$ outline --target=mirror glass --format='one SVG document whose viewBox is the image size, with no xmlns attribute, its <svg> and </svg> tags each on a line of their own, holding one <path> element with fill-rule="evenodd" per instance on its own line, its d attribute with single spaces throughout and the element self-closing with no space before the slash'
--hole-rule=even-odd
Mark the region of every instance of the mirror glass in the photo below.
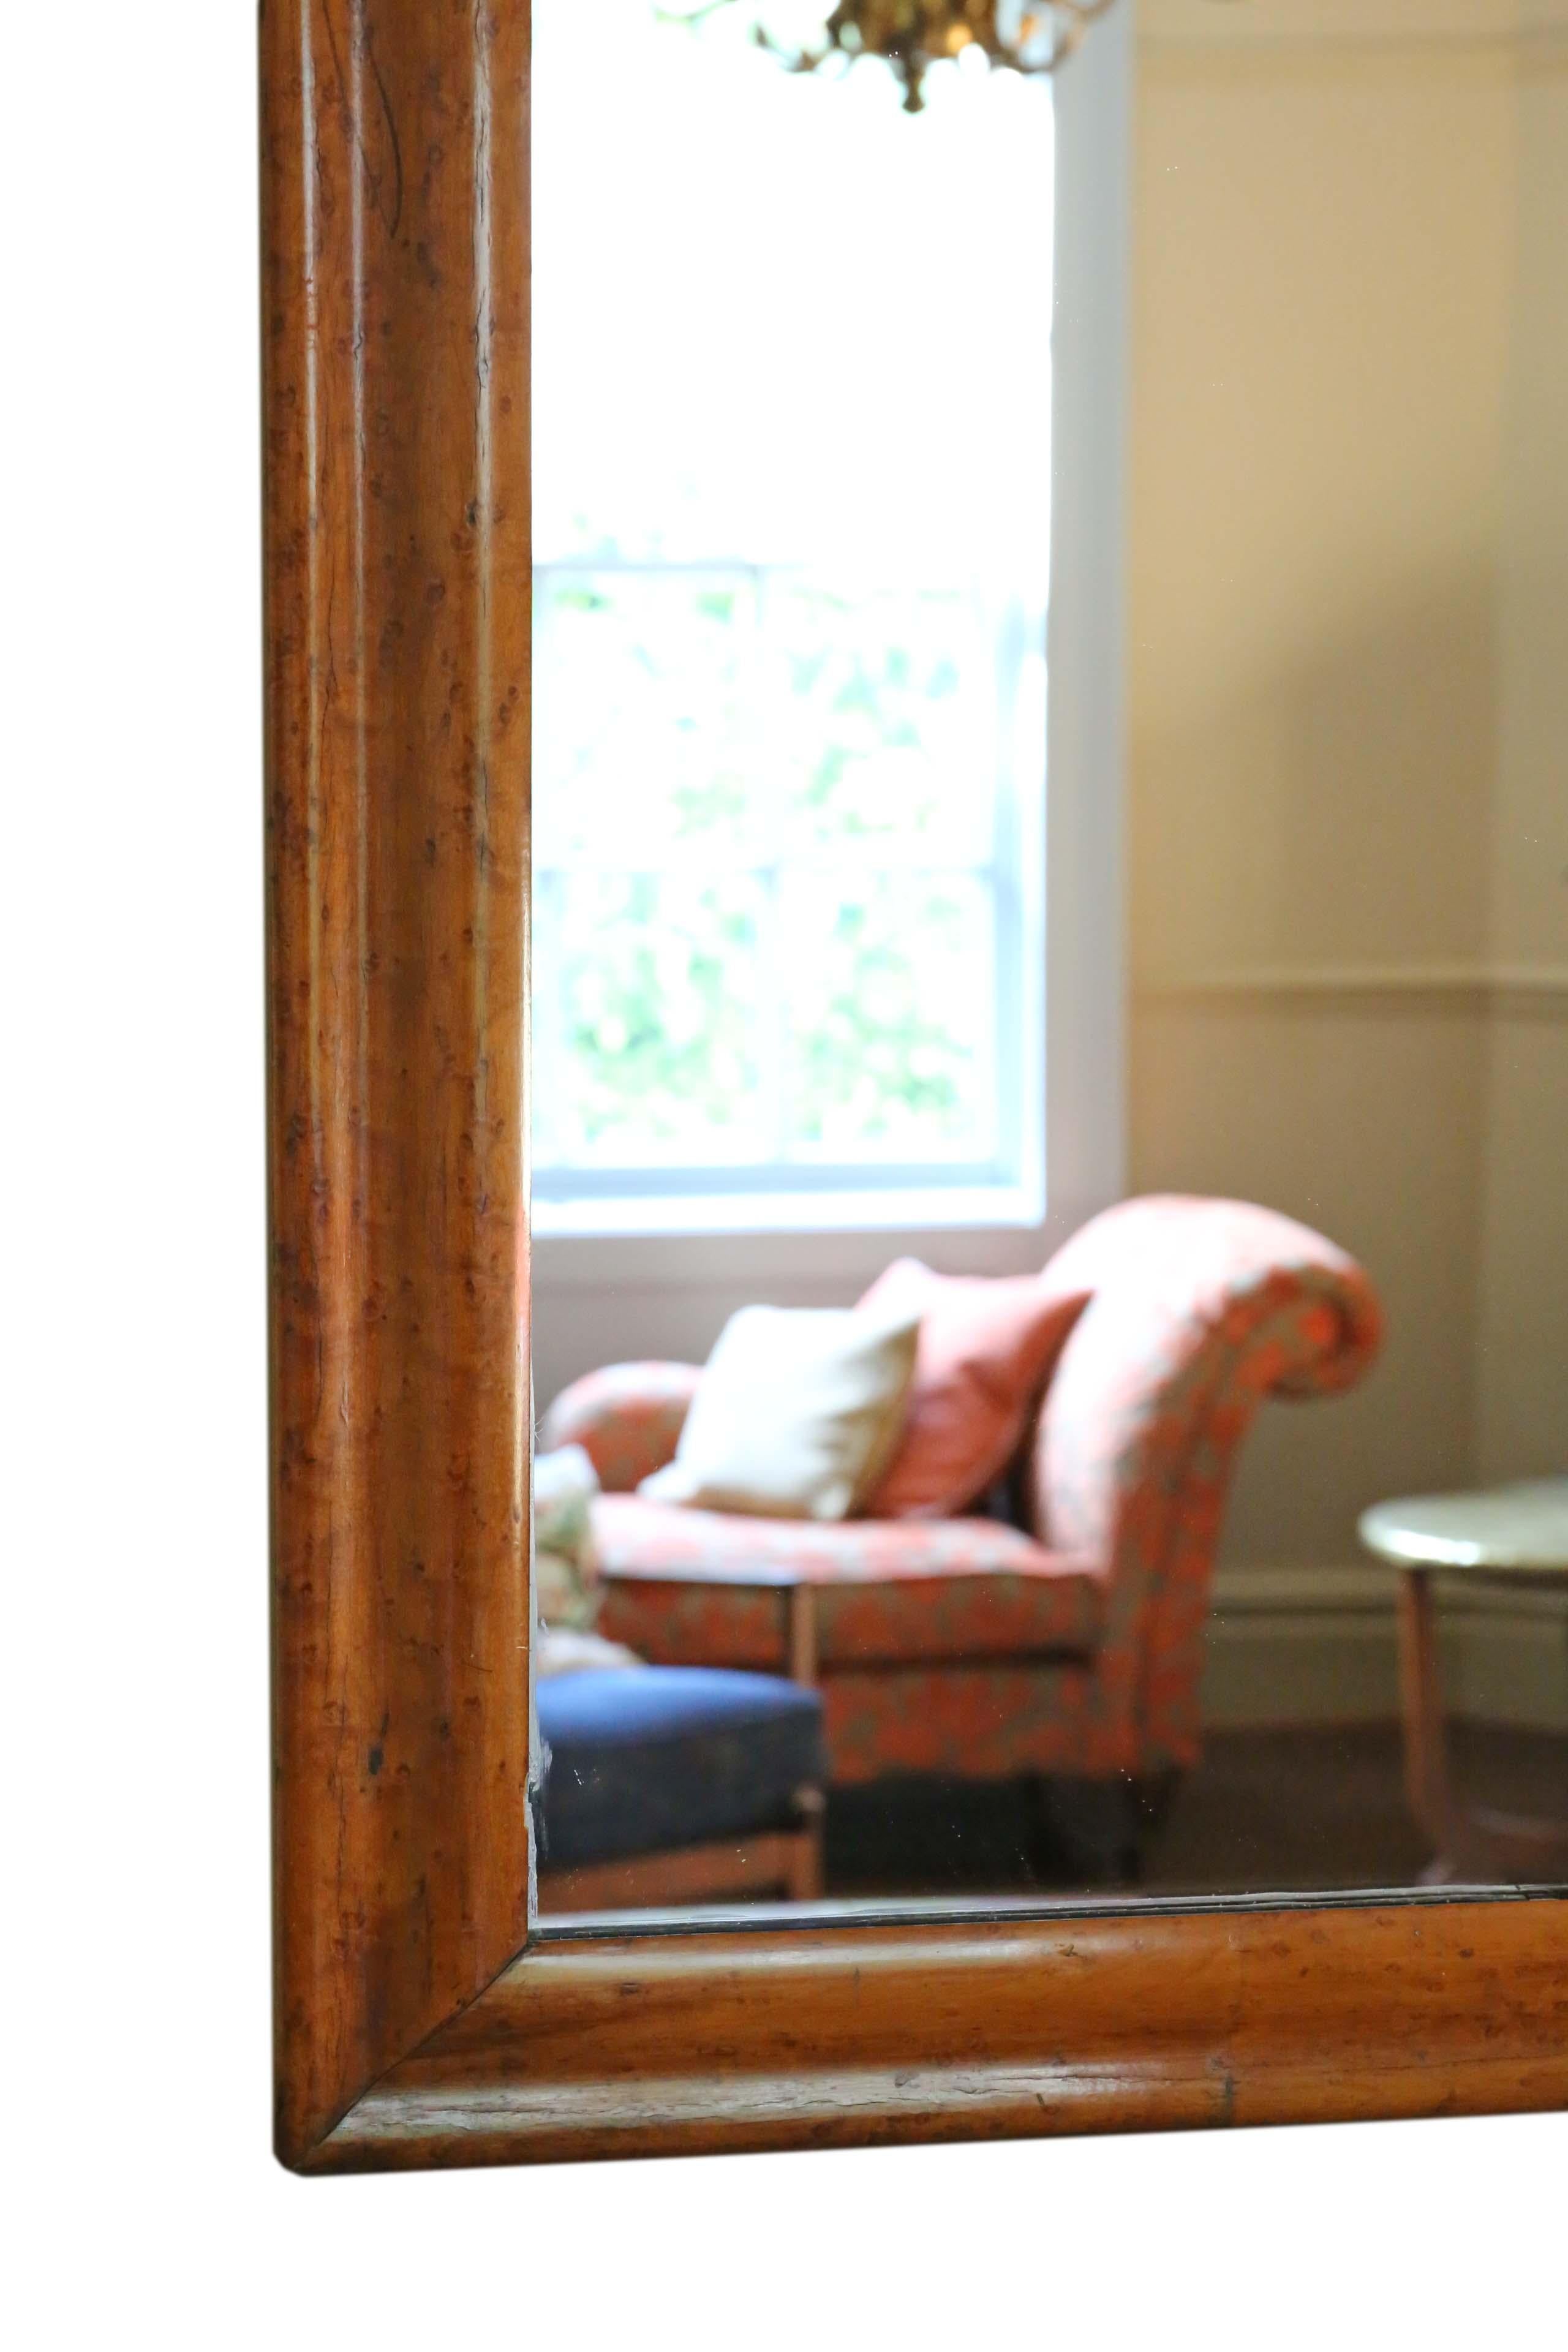
<svg viewBox="0 0 1568 2352">
<path fill-rule="evenodd" d="M 533 1065 L 536 1700 L 544 1762 L 539 1906 L 545 1919 L 763 1906 L 916 1906 L 1568 1881 L 1568 5 L 1521 0 L 1140 0 L 1100 12 L 1056 75 L 996 70 L 963 38 L 913 87 L 877 57 L 786 69 L 822 41 L 824 10 L 731 3 L 683 21 L 651 0 L 535 0 Z"/>
</svg>

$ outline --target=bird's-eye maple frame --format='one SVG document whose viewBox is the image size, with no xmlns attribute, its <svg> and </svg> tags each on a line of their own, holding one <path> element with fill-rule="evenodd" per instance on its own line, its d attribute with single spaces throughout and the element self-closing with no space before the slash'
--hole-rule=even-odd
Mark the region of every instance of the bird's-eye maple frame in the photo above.
<svg viewBox="0 0 1568 2352">
<path fill-rule="evenodd" d="M 1537 2108 L 1568 2104 L 1568 1903 L 1552 1896 L 1122 1906 L 542 1937 L 529 1922 L 527 979 L 531 551 L 527 0 L 262 0 L 261 58 L 277 2149 L 307 2171 L 915 2139 Z"/>
</svg>

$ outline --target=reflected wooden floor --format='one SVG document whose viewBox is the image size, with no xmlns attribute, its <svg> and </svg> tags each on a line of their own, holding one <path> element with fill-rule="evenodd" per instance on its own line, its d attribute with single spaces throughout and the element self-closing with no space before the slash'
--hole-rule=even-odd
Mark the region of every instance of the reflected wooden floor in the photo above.
<svg viewBox="0 0 1568 2352">
<path fill-rule="evenodd" d="M 1415 1885 L 1430 1854 L 1405 1804 L 1399 1727 L 1392 1724 L 1211 1734 L 1203 1765 L 1184 1783 L 1164 1829 L 1151 1847 L 1141 1891 L 1149 1895 L 1299 1891 Z M 826 1854 L 827 1895 L 841 1897 L 1061 1892 L 1076 1885 L 1069 1862 L 1043 1847 L 1026 1790 L 924 1782 L 836 1793 L 829 1802 Z M 1568 1813 L 1568 1738 L 1461 1724 L 1451 1730 L 1456 1776 L 1469 1791 L 1510 1811 Z"/>
<path fill-rule="evenodd" d="M 1151 1856 L 1150 1891 L 1233 1891 L 1273 1885 L 1304 1888 L 1412 1884 L 1431 1855 L 1409 1813 L 1403 1792 L 1401 1737 L 1397 1725 L 1235 1733 L 1215 1737 L 1204 1768 L 1182 1790 L 1164 1836 Z M 1456 1780 L 1468 1790 L 1507 1809 L 1534 1813 L 1568 1813 L 1568 1739 L 1549 1734 L 1459 1724 L 1449 1732 Z"/>
</svg>

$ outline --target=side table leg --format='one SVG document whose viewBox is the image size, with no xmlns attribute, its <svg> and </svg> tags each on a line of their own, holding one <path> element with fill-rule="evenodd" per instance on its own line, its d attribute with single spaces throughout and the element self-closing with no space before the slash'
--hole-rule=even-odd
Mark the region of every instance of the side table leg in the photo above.
<svg viewBox="0 0 1568 2352">
<path fill-rule="evenodd" d="M 1436 1848 L 1436 1859 L 1423 1876 L 1430 1883 L 1442 1883 L 1450 1874 L 1454 1815 L 1446 1754 L 1436 1605 L 1431 1570 L 1415 1566 L 1402 1570 L 1398 1590 L 1401 1701 L 1404 1729 L 1405 1785 L 1410 1809 Z"/>
</svg>

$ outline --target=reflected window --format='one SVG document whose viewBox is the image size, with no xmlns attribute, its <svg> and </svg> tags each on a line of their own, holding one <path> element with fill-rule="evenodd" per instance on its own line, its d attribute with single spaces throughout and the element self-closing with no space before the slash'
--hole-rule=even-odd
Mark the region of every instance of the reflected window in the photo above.
<svg viewBox="0 0 1568 2352">
<path fill-rule="evenodd" d="M 911 121 L 889 77 L 791 78 L 749 44 L 744 11 L 721 11 L 696 31 L 663 21 L 650 0 L 543 0 L 536 9 L 534 1000 L 535 1188 L 542 1227 L 573 1205 L 788 1194 L 830 1205 L 854 1194 L 1037 1184 L 1042 1099 L 1044 658 L 1049 531 L 1052 110 L 1046 82 L 933 75 L 927 113 Z"/>
</svg>

